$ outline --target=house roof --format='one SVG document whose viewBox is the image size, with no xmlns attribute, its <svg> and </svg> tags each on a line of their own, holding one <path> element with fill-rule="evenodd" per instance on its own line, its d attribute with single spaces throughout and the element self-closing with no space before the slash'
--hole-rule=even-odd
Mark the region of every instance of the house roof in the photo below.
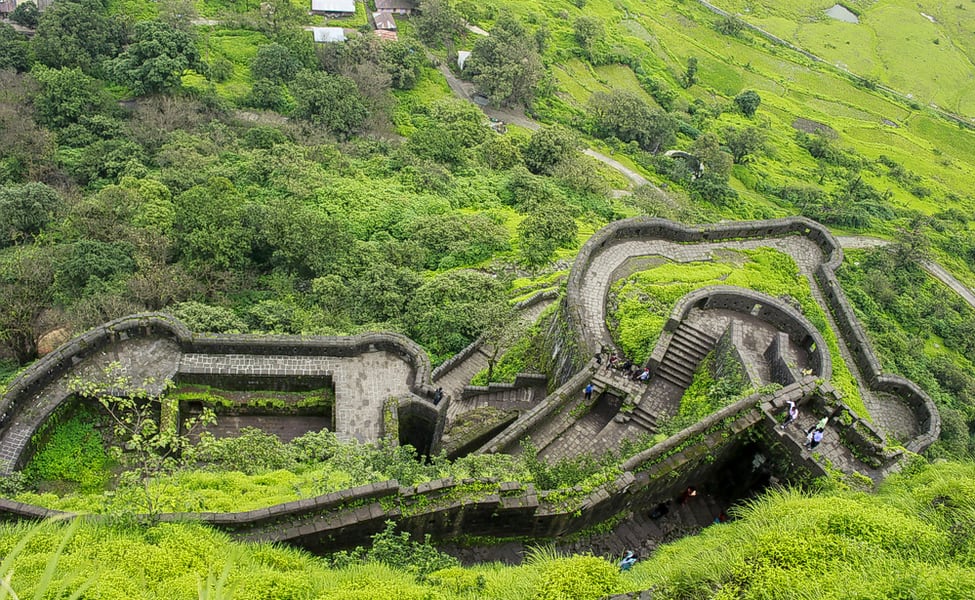
<svg viewBox="0 0 975 600">
<path fill-rule="evenodd" d="M 373 14 L 376 29 L 387 30 L 397 30 L 397 25 L 391 13 L 386 11 L 380 11 Z"/>
<path fill-rule="evenodd" d="M 313 27 L 312 29 L 314 41 L 318 43 L 344 42 L 347 39 L 343 28 L 339 27 Z"/>
<path fill-rule="evenodd" d="M 355 13 L 355 0 L 312 0 L 311 6 L 312 12 L 343 13 Z"/>
<path fill-rule="evenodd" d="M 396 31 L 379 29 L 374 32 L 383 40 L 388 41 L 398 41 L 398 36 Z"/>
<path fill-rule="evenodd" d="M 417 8 L 417 3 L 413 0 L 375 0 L 376 9 L 380 11 L 387 10 L 413 10 Z"/>
</svg>

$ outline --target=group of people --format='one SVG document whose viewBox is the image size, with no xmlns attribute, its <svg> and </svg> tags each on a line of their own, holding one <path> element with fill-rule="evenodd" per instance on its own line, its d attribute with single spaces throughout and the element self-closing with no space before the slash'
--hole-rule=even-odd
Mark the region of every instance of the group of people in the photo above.
<svg viewBox="0 0 975 600">
<path fill-rule="evenodd" d="M 829 416 L 823 418 L 812 427 L 806 430 L 806 440 L 804 447 L 811 449 L 817 447 L 824 437 L 825 429 L 829 421 Z M 784 429 L 789 425 L 797 420 L 799 415 L 798 407 L 796 402 L 789 400 L 787 403 L 787 412 L 785 420 L 781 423 L 781 428 Z"/>
<path fill-rule="evenodd" d="M 823 418 L 812 427 L 806 431 L 806 441 L 804 446 L 810 449 L 817 447 L 822 440 L 824 435 L 825 429 L 829 421 L 829 416 Z"/>
<path fill-rule="evenodd" d="M 650 378 L 650 371 L 649 367 L 641 367 L 632 361 L 620 356 L 615 353 L 611 353 L 606 364 L 606 369 L 615 370 L 630 379 L 636 381 L 648 382 Z M 599 365 L 603 364 L 602 352 L 596 353 L 596 360 Z"/>
</svg>

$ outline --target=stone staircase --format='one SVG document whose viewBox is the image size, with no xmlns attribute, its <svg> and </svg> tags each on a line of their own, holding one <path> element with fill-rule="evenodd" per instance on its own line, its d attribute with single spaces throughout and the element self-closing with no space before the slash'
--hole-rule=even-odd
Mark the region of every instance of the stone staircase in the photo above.
<svg viewBox="0 0 975 600">
<path fill-rule="evenodd" d="M 715 346 L 718 339 L 683 321 L 674 333 L 663 359 L 657 368 L 655 376 L 666 380 L 684 389 L 689 387 L 694 378 L 694 373 L 701 361 Z"/>
<path fill-rule="evenodd" d="M 633 412 L 630 413 L 630 420 L 635 423 L 648 430 L 649 432 L 654 433 L 658 431 L 658 416 L 650 412 L 642 403 L 637 405 Z"/>
</svg>

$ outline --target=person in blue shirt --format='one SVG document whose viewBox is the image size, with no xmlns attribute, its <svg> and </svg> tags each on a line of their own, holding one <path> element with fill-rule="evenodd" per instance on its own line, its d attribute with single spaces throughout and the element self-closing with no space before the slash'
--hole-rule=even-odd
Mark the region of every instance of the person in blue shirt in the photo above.
<svg viewBox="0 0 975 600">
<path fill-rule="evenodd" d="M 631 569 L 633 565 L 637 562 L 638 558 L 637 554 L 632 551 L 627 551 L 624 556 L 624 557 L 619 563 L 619 567 L 621 571 L 627 571 Z"/>
</svg>

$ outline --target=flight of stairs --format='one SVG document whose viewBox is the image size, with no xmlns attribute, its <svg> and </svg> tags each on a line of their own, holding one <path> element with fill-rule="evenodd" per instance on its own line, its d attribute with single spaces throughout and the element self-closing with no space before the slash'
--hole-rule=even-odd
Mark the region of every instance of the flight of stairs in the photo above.
<svg viewBox="0 0 975 600">
<path fill-rule="evenodd" d="M 642 404 L 637 406 L 630 414 L 630 417 L 632 421 L 638 424 L 652 433 L 658 432 L 657 416 L 645 409 Z"/>
<path fill-rule="evenodd" d="M 655 375 L 685 389 L 690 386 L 693 380 L 694 373 L 701 361 L 715 346 L 717 339 L 706 333 L 686 323 L 681 323 L 675 332 L 664 357 L 657 369 Z"/>
</svg>

